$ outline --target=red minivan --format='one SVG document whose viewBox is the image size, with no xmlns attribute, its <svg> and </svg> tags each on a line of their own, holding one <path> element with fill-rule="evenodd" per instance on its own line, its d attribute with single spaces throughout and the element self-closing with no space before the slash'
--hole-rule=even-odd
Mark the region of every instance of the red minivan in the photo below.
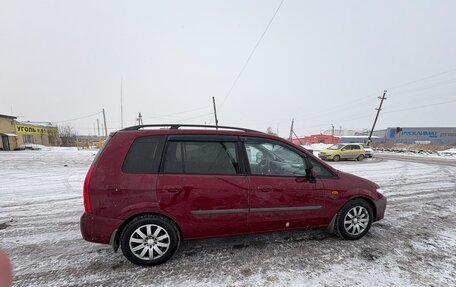
<svg viewBox="0 0 456 287">
<path fill-rule="evenodd" d="M 379 186 L 371 181 L 337 170 L 320 160 L 304 149 L 278 137 L 242 128 L 187 125 L 142 125 L 128 128 L 112 133 L 102 149 L 98 153 L 86 176 L 83 191 L 85 212 L 82 216 L 80 224 L 83 238 L 88 241 L 113 245 L 115 252 L 120 246 L 125 257 L 133 263 L 144 266 L 160 264 L 172 257 L 179 247 L 181 240 L 186 240 L 319 227 L 328 227 L 330 231 L 345 239 L 359 239 L 367 233 L 372 223 L 383 218 L 387 200 L 379 191 Z"/>
</svg>

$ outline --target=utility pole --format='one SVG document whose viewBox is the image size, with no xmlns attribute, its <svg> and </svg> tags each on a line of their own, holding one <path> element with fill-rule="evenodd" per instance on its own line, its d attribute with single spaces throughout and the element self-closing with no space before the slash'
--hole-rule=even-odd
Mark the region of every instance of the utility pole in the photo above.
<svg viewBox="0 0 456 287">
<path fill-rule="evenodd" d="M 294 131 L 294 129 L 292 132 L 296 137 L 300 145 L 304 145 L 303 144 L 299 138 Z"/>
<path fill-rule="evenodd" d="M 217 112 L 216 108 L 215 97 L 212 97 L 213 101 L 213 106 L 215 119 L 216 129 L 218 129 L 218 121 Z"/>
<path fill-rule="evenodd" d="M 97 117 L 97 124 L 98 134 L 98 138 L 100 135 L 100 129 L 99 120 Z"/>
<path fill-rule="evenodd" d="M 331 124 L 332 128 L 332 143 L 334 143 L 334 126 L 335 125 Z"/>
<path fill-rule="evenodd" d="M 288 140 L 291 141 L 292 141 L 292 136 L 294 132 L 293 125 L 294 127 L 294 119 L 293 117 L 291 124 L 289 136 Z"/>
<path fill-rule="evenodd" d="M 123 83 L 123 79 L 121 76 L 121 96 L 120 100 L 121 104 L 120 102 L 121 106 L 121 128 L 123 128 L 123 88 L 122 81 Z"/>
<path fill-rule="evenodd" d="M 383 95 L 382 97 L 377 97 L 382 100 L 380 102 L 379 108 L 375 109 L 377 110 L 377 113 L 371 130 L 368 138 L 368 142 L 370 143 L 372 134 L 374 130 L 378 117 L 382 107 L 383 101 L 387 99 L 385 96 L 387 91 L 388 90 L 384 90 Z"/>
<path fill-rule="evenodd" d="M 104 108 L 102 109 L 103 117 L 104 125 L 105 133 L 105 137 L 108 137 L 107 127 L 106 123 L 106 119 L 105 112 Z"/>
<path fill-rule="evenodd" d="M 139 112 L 137 120 L 138 121 L 138 125 L 143 125 L 143 122 L 141 112 Z"/>
</svg>

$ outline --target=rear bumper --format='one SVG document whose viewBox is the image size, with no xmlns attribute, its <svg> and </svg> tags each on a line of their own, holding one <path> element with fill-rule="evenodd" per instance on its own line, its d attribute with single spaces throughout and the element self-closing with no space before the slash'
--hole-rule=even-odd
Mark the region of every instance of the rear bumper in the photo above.
<svg viewBox="0 0 456 287">
<path fill-rule="evenodd" d="M 374 221 L 378 221 L 384 218 L 385 211 L 386 209 L 387 199 L 385 196 L 381 195 L 381 197 L 375 201 L 374 202 L 374 203 L 376 207 L 376 216 Z"/>
<path fill-rule="evenodd" d="M 87 213 L 85 213 L 81 216 L 80 223 L 80 227 L 82 236 L 86 241 L 98 243 L 109 244 L 110 242 L 111 236 L 116 229 L 121 225 L 122 221 L 118 219 L 108 218 Z"/>
</svg>

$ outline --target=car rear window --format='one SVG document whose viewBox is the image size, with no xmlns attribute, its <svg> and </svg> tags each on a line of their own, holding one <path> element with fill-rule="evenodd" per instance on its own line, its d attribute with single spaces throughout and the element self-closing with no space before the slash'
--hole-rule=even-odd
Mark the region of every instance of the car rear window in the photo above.
<svg viewBox="0 0 456 287">
<path fill-rule="evenodd" d="M 150 136 L 146 137 L 137 138 L 132 144 L 123 164 L 122 171 L 126 173 L 158 173 L 159 165 L 161 154 L 163 147 L 164 138 L 161 136 Z"/>
</svg>

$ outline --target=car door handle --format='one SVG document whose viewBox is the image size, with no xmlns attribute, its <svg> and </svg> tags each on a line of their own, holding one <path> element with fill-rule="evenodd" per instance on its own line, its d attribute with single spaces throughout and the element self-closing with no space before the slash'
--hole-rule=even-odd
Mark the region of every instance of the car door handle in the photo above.
<svg viewBox="0 0 456 287">
<path fill-rule="evenodd" d="M 258 190 L 262 192 L 272 192 L 274 190 L 272 186 L 265 185 L 261 185 L 257 187 Z"/>
<path fill-rule="evenodd" d="M 182 186 L 178 185 L 166 185 L 162 188 L 165 190 L 169 192 L 178 192 L 182 190 Z"/>
</svg>

